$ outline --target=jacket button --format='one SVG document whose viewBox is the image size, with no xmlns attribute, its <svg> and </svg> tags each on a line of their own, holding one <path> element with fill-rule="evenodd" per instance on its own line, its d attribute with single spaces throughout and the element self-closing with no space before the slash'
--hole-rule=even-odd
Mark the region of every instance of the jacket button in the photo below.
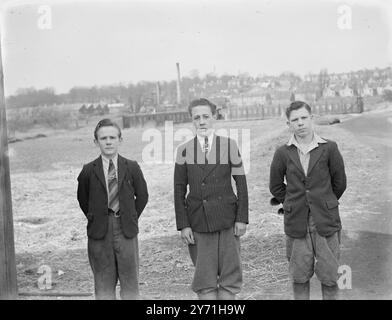
<svg viewBox="0 0 392 320">
<path fill-rule="evenodd" d="M 308 193 L 311 191 L 307 190 L 305 191 Z"/>
<path fill-rule="evenodd" d="M 200 185 L 205 186 L 205 183 L 204 182 Z"/>
<path fill-rule="evenodd" d="M 207 203 L 207 200 L 205 199 L 203 199 L 203 203 Z"/>
</svg>

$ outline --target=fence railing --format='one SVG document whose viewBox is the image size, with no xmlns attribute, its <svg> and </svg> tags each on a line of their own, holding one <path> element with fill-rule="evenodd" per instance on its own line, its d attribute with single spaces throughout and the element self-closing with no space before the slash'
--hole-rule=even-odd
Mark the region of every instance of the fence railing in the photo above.
<svg viewBox="0 0 392 320">
<path fill-rule="evenodd" d="M 279 117 L 283 115 L 286 106 L 280 105 L 265 106 L 261 105 L 253 105 L 255 106 L 237 107 L 231 107 L 224 110 L 223 114 L 224 120 L 241 120 L 264 119 Z M 173 121 L 173 123 L 191 122 L 191 119 L 187 111 L 177 111 L 175 112 L 165 112 L 150 114 L 126 114 L 122 116 L 124 128 L 137 127 L 142 127 L 147 123 L 152 122 L 158 126 L 163 125 L 165 121 Z M 315 105 L 312 106 L 312 113 L 319 115 L 332 114 L 336 114 L 359 113 L 363 111 L 357 103 L 352 102 L 335 103 Z"/>
<path fill-rule="evenodd" d="M 286 106 L 278 105 L 267 106 L 261 105 L 256 105 L 252 106 L 240 107 L 236 107 L 228 108 L 227 110 L 225 119 L 231 120 L 238 119 L 244 120 L 251 119 L 263 119 L 277 117 L 281 116 L 285 111 Z M 331 103 L 315 105 L 311 106 L 313 114 L 321 115 L 330 114 L 338 114 L 357 113 L 364 112 L 358 104 L 354 102 L 346 102 L 348 103 L 341 102 L 343 103 Z"/>
<path fill-rule="evenodd" d="M 174 123 L 178 123 L 187 122 L 191 121 L 188 111 L 177 111 L 175 112 L 166 112 L 147 114 L 142 113 L 140 114 L 127 114 L 122 116 L 123 122 L 123 128 L 137 127 L 141 126 L 142 127 L 146 124 L 150 122 L 154 122 L 154 124 L 158 126 L 163 125 L 165 121 L 171 121 Z"/>
</svg>

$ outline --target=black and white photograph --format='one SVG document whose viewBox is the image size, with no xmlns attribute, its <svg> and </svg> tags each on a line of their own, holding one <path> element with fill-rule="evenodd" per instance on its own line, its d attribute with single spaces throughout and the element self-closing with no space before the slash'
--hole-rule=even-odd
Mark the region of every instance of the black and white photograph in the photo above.
<svg viewBox="0 0 392 320">
<path fill-rule="evenodd" d="M 50 0 L 1 0 L 0 9 L 0 300 L 152 300 L 143 312 L 148 316 L 218 315 L 221 311 L 197 301 L 225 301 L 225 314 L 243 314 L 248 300 L 392 300 L 392 4 L 386 0 L 187 0 Z M 194 301 L 194 309 L 162 308 L 153 301 Z"/>
</svg>

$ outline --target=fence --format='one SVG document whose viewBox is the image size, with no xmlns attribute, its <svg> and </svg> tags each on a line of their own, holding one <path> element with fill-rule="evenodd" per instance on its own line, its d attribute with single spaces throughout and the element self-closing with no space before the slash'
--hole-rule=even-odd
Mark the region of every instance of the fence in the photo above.
<svg viewBox="0 0 392 320">
<path fill-rule="evenodd" d="M 188 111 L 177 111 L 175 112 L 165 112 L 149 114 L 128 114 L 122 116 L 123 122 L 123 128 L 137 127 L 139 126 L 143 127 L 147 123 L 153 123 L 158 126 L 163 125 L 165 121 L 171 121 L 174 123 L 178 123 L 187 122 L 191 121 Z"/>
<path fill-rule="evenodd" d="M 239 119 L 237 120 L 263 119 L 277 117 L 281 116 L 284 112 L 286 106 L 278 105 L 267 106 L 261 105 L 253 105 L 255 106 L 239 107 L 232 107 L 227 110 L 225 119 L 230 120 Z M 364 110 L 361 110 L 361 106 L 354 102 L 343 102 L 339 103 L 329 103 L 311 106 L 312 108 L 312 113 L 319 115 L 334 114 L 361 113 Z"/>
<path fill-rule="evenodd" d="M 279 117 L 284 113 L 286 106 L 278 105 L 265 106 L 261 105 L 253 105 L 255 106 L 239 107 L 231 107 L 225 110 L 224 117 L 227 120 L 246 120 L 265 119 Z M 166 112 L 151 114 L 133 114 L 123 115 L 123 127 L 126 128 L 144 126 L 146 123 L 151 122 L 158 126 L 163 125 L 165 121 L 172 121 L 175 123 L 187 122 L 191 121 L 190 117 L 187 111 L 178 111 L 176 112 Z M 342 102 L 340 103 L 329 103 L 312 106 L 312 112 L 318 115 L 333 114 L 362 113 L 361 106 L 354 102 Z"/>
</svg>

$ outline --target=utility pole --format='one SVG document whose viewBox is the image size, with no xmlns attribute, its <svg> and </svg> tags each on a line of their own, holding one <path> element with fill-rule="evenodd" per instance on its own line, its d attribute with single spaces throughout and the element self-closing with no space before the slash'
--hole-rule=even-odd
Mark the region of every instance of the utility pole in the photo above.
<svg viewBox="0 0 392 320">
<path fill-rule="evenodd" d="M 14 237 L 13 225 L 11 189 L 8 149 L 8 138 L 6 122 L 6 116 L 4 90 L 3 71 L 1 48 L 1 42 L 0 45 L 0 299 L 17 299 L 17 293 L 16 267 L 15 260 Z"/>
<path fill-rule="evenodd" d="M 181 80 L 180 73 L 180 67 L 178 62 L 176 63 L 177 71 L 177 105 L 180 106 L 181 104 L 181 91 L 180 84 Z"/>
</svg>

